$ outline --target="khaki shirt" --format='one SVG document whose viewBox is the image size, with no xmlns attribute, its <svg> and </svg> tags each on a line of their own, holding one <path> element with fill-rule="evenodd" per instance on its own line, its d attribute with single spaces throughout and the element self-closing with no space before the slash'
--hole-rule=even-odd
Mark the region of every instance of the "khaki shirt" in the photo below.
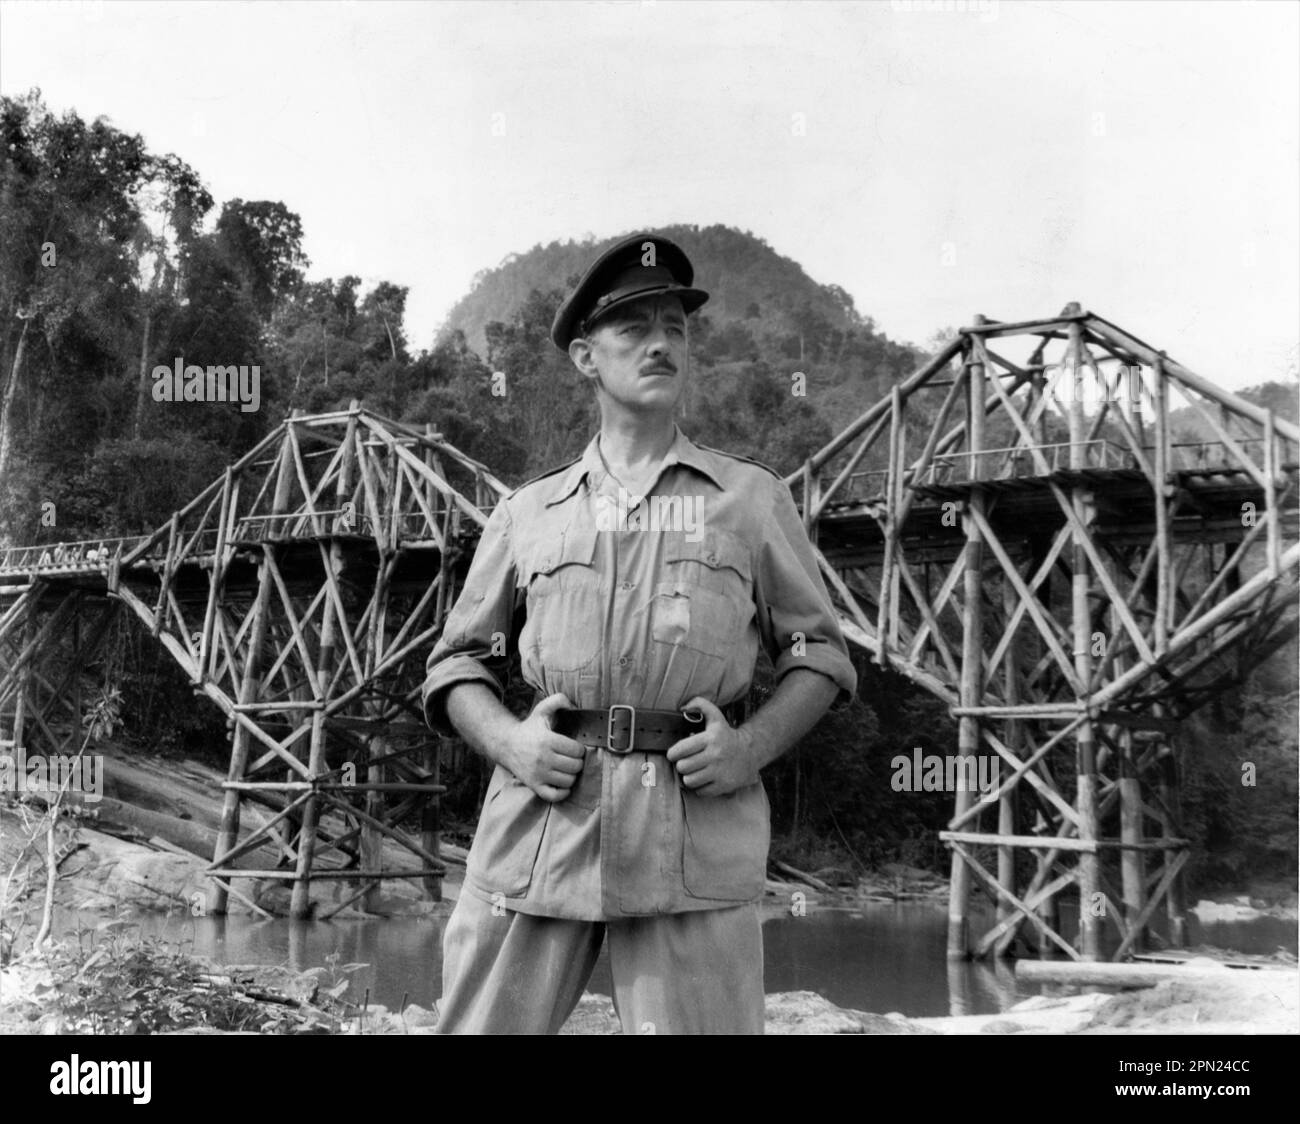
<svg viewBox="0 0 1300 1124">
<path fill-rule="evenodd" d="M 479 680 L 502 696 L 509 651 L 518 650 L 523 678 L 543 697 L 561 691 L 580 709 L 619 705 L 670 710 L 701 694 L 722 707 L 747 695 L 761 642 L 781 677 L 799 667 L 827 675 L 851 698 L 857 679 L 812 550 L 787 487 L 768 470 L 752 462 L 695 445 L 679 431 L 647 500 L 630 512 L 593 439 L 580 460 L 521 487 L 498 503 L 484 530 L 461 594 L 428 661 L 424 692 L 426 720 L 439 732 L 452 733 L 445 714 L 445 691 L 454 684 Z M 583 920 L 716 908 L 752 901 L 762 894 L 770 832 L 768 803 L 761 781 L 722 798 L 694 795 L 680 784 L 675 769 L 662 753 L 617 754 L 588 747 L 584 767 L 566 800 L 546 803 L 499 765 L 492 776 L 468 861 L 465 891 L 523 913 Z"/>
</svg>

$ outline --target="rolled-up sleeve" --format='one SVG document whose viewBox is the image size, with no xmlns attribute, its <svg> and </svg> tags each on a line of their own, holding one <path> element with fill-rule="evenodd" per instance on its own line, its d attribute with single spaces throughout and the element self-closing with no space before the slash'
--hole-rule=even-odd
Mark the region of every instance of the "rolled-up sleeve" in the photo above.
<svg viewBox="0 0 1300 1124">
<path fill-rule="evenodd" d="M 757 556 L 755 594 L 758 624 L 762 642 L 774 665 L 776 683 L 793 669 L 813 670 L 830 678 L 840 689 L 835 705 L 840 707 L 850 701 L 856 691 L 857 676 L 812 547 L 787 486 L 778 480 L 772 480 L 767 524 Z"/>
<path fill-rule="evenodd" d="M 445 712 L 447 690 L 458 683 L 483 682 L 503 698 L 507 683 L 513 619 L 516 606 L 516 571 L 512 541 L 512 523 L 505 499 L 496 506 L 485 527 L 460 594 L 427 661 L 422 703 L 427 724 L 440 734 L 454 734 Z"/>
</svg>

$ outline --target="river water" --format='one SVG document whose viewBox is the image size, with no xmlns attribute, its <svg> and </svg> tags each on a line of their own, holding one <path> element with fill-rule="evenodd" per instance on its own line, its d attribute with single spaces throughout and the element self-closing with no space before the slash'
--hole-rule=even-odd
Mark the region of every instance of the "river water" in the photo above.
<svg viewBox="0 0 1300 1124">
<path fill-rule="evenodd" d="M 946 958 L 946 902 L 922 902 L 827 908 L 810 904 L 805 917 L 772 913 L 764 922 L 766 991 L 810 990 L 839 1005 L 882 1014 L 894 1011 L 912 1017 L 996 1013 L 1037 992 L 1034 988 L 1017 990 L 1010 962 L 948 962 Z M 431 1007 L 440 994 L 442 918 L 386 918 L 308 922 L 246 918 L 194 918 L 180 914 L 136 916 L 142 930 L 221 964 L 280 964 L 297 971 L 325 965 L 336 954 L 338 965 L 357 963 L 367 966 L 349 974 L 352 983 L 347 998 L 360 1002 L 369 989 L 369 1001 L 397 1010 L 405 1002 Z M 1297 952 L 1297 922 L 1271 918 L 1201 925 L 1189 915 L 1189 942 L 1266 955 L 1280 947 Z M 604 994 L 611 992 L 608 959 L 603 951 L 587 990 Z M 80 923 L 93 928 L 103 915 L 83 915 Z M 986 921 L 980 918 L 972 928 L 981 932 Z"/>
</svg>

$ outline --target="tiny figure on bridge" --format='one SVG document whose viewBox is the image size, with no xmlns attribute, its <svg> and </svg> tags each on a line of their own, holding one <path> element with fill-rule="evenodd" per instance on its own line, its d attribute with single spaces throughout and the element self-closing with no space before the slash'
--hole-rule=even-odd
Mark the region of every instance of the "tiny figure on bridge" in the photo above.
<svg viewBox="0 0 1300 1124">
<path fill-rule="evenodd" d="M 555 1033 L 576 1006 L 607 935 L 616 1007 L 625 1033 L 761 1033 L 765 1022 L 759 900 L 763 891 L 770 832 L 768 801 L 758 772 L 809 731 L 834 700 L 851 698 L 857 679 L 808 539 L 787 486 L 761 464 L 693 444 L 674 422 L 690 378 L 687 316 L 706 301 L 684 251 L 664 237 L 638 233 L 600 256 L 557 312 L 551 338 L 595 389 L 602 425 L 580 458 L 518 488 L 498 504 L 486 526 L 461 594 L 427 663 L 425 718 L 442 733 L 456 731 L 496 765 L 468 860 L 465 884 L 445 932 L 440 1033 Z M 760 643 L 772 657 L 778 685 L 771 699 L 746 721 L 743 711 Z M 538 700 L 526 720 L 517 720 L 501 703 L 511 651 Z"/>
</svg>

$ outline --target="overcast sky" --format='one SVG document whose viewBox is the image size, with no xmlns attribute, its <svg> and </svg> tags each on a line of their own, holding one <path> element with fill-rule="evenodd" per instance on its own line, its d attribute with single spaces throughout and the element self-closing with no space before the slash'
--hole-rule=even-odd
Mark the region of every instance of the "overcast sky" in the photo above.
<svg viewBox="0 0 1300 1124">
<path fill-rule="evenodd" d="M 1300 6 L 1279 0 L 1215 3 L 906 2 L 857 4 L 648 2 L 406 3 L 0 3 L 0 92 L 14 96 L 39 85 L 48 104 L 142 134 L 153 152 L 175 152 L 198 170 L 217 199 L 279 199 L 302 217 L 313 278 L 351 273 L 410 286 L 408 336 L 422 348 L 477 272 L 535 244 L 673 223 L 724 223 L 754 232 L 820 282 L 841 284 L 890 336 L 919 343 L 978 312 L 1004 320 L 1052 314 L 1074 299 L 1227 386 L 1244 386 L 1295 371 L 1300 326 Z"/>
</svg>

